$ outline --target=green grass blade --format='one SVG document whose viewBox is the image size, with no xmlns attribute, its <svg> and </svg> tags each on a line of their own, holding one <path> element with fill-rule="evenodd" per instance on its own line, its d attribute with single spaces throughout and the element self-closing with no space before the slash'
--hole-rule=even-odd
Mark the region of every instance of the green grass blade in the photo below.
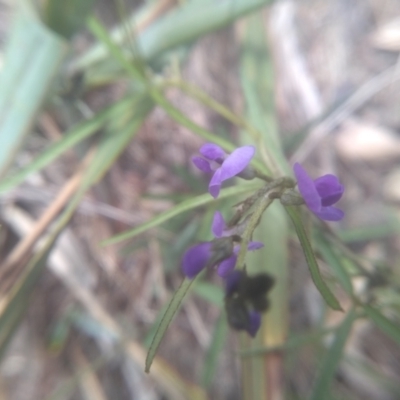
<svg viewBox="0 0 400 400">
<path fill-rule="evenodd" d="M 83 27 L 95 1 L 93 0 L 71 0 L 67 1 L 63 0 L 47 0 L 43 6 L 43 19 L 47 26 L 55 32 L 67 39 L 69 39 L 78 31 Z"/>
<path fill-rule="evenodd" d="M 201 2 L 187 2 L 183 5 L 165 16 L 152 25 L 141 34 L 136 37 L 136 46 L 140 51 L 140 58 L 148 62 L 166 51 L 191 42 L 205 34 L 209 33 L 229 24 L 238 18 L 268 4 L 271 0 L 221 0 L 217 2 L 213 0 L 205 0 Z M 74 63 L 72 70 L 76 71 L 82 68 L 86 68 L 91 64 L 99 61 L 105 58 L 107 52 L 105 48 L 101 46 L 101 49 L 96 49 L 96 54 L 89 53 L 83 56 Z M 114 34 L 113 38 L 117 39 Z"/>
<path fill-rule="evenodd" d="M 205 34 L 209 33 L 229 24 L 238 18 L 263 6 L 269 3 L 269 0 L 221 0 L 217 2 L 213 0 L 207 0 L 200 2 L 188 2 L 174 12 L 166 16 L 153 26 L 137 38 L 138 46 L 140 50 L 140 56 L 145 60 L 150 60 L 165 51 L 186 43 L 191 42 Z"/>
<path fill-rule="evenodd" d="M 349 295 L 353 295 L 353 288 L 352 284 L 351 279 L 343 264 L 341 260 L 334 250 L 330 246 L 329 242 L 328 242 L 319 234 L 316 238 L 316 244 L 318 249 L 322 256 L 328 264 L 332 269 L 338 280 L 339 280 L 343 287 Z"/>
<path fill-rule="evenodd" d="M 286 206 L 286 210 L 292 221 L 294 226 L 301 245 L 310 271 L 311 276 L 315 285 L 328 305 L 334 310 L 343 311 L 337 299 L 323 280 L 312 248 L 301 220 L 298 210 L 291 206 Z"/>
<path fill-rule="evenodd" d="M 148 230 L 157 226 L 182 213 L 216 201 L 210 194 L 206 193 L 186 200 L 169 210 L 162 213 L 156 216 L 149 221 L 143 224 L 138 227 L 115 236 L 101 243 L 103 245 L 108 245 L 117 243 L 134 237 Z M 252 185 L 239 185 L 222 190 L 217 201 L 234 196 L 238 196 L 245 193 L 256 190 L 260 186 Z"/>
<path fill-rule="evenodd" d="M 341 360 L 345 344 L 351 330 L 352 325 L 355 319 L 355 313 L 352 309 L 348 314 L 343 322 L 336 332 L 334 340 L 326 354 L 322 362 L 316 382 L 315 382 L 312 394 L 310 398 L 312 400 L 318 400 L 325 399 L 329 391 L 330 386 L 338 366 Z"/>
<path fill-rule="evenodd" d="M 148 96 L 144 95 L 142 96 L 138 95 L 135 108 L 128 112 L 117 121 L 109 125 L 102 137 L 102 141 L 96 154 L 90 165 L 86 174 L 84 186 L 89 186 L 101 179 L 106 172 L 132 139 L 153 107 L 154 104 Z"/>
<path fill-rule="evenodd" d="M 182 302 L 189 290 L 195 279 L 190 280 L 185 278 L 178 289 L 174 294 L 156 331 L 147 354 L 145 365 L 145 371 L 148 373 L 158 348 L 167 329 L 172 320 L 175 316 L 179 309 Z"/>
<path fill-rule="evenodd" d="M 91 119 L 83 122 L 74 127 L 63 136 L 61 140 L 53 144 L 36 158 L 36 159 L 13 175 L 4 179 L 0 183 L 0 194 L 8 191 L 25 180 L 27 176 L 45 167 L 62 154 L 77 144 L 94 134 L 105 125 L 107 121 L 120 119 L 121 115 L 125 113 L 130 109 L 134 109 L 140 98 L 137 95 L 123 100 L 101 112 Z"/>
<path fill-rule="evenodd" d="M 373 321 L 376 326 L 388 336 L 394 340 L 400 346 L 400 326 L 395 324 L 385 316 L 381 312 L 376 309 L 372 307 L 367 305 L 364 309 L 368 317 Z"/>
<path fill-rule="evenodd" d="M 208 388 L 212 384 L 216 374 L 218 359 L 220 353 L 225 345 L 228 332 L 228 327 L 225 313 L 222 313 L 219 318 L 215 325 L 215 328 L 212 337 L 212 341 L 206 355 L 205 360 L 203 367 L 201 382 L 203 387 Z"/>
<path fill-rule="evenodd" d="M 8 167 L 12 162 L 25 137 L 29 132 L 33 122 L 45 99 L 49 86 L 53 81 L 55 75 L 67 51 L 67 44 L 43 26 L 34 13 L 28 6 L 20 10 L 6 50 L 4 66 L 0 75 L 0 177 L 4 175 Z"/>
</svg>

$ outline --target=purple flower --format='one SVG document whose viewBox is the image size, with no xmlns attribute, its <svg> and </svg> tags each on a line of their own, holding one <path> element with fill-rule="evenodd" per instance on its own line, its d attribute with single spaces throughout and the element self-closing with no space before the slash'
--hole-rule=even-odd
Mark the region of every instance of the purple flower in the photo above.
<svg viewBox="0 0 400 400">
<path fill-rule="evenodd" d="M 296 176 L 299 190 L 307 206 L 315 215 L 321 219 L 329 221 L 340 221 L 344 216 L 344 211 L 332 206 L 343 196 L 344 188 L 336 176 L 331 174 L 325 175 L 313 180 L 299 163 L 296 163 L 293 168 L 295 176 Z"/>
<path fill-rule="evenodd" d="M 197 156 L 192 157 L 192 160 L 195 166 L 202 171 L 208 173 L 214 173 L 209 184 L 209 193 L 215 198 L 217 198 L 219 194 L 222 182 L 235 176 L 244 171 L 249 164 L 254 155 L 255 151 L 254 146 L 245 146 L 237 148 L 229 155 L 226 154 L 222 148 L 215 144 L 211 143 L 206 143 L 199 150 L 201 154 L 204 158 Z"/>
<path fill-rule="evenodd" d="M 212 231 L 216 239 L 210 242 L 203 242 L 189 248 L 185 253 L 182 260 L 182 270 L 185 276 L 191 279 L 193 278 L 206 267 L 212 267 L 218 265 L 217 272 L 219 276 L 224 277 L 234 269 L 239 251 L 240 251 L 240 245 L 233 245 L 234 239 L 240 238 L 236 235 L 231 230 L 226 229 L 226 225 L 221 213 L 218 210 L 214 215 L 212 226 Z M 263 247 L 263 243 L 259 242 L 250 242 L 248 246 L 248 250 L 255 250 Z"/>
</svg>

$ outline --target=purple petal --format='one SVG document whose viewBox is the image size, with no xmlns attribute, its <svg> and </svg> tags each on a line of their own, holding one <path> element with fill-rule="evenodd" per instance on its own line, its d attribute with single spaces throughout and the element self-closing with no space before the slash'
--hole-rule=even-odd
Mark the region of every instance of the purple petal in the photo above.
<svg viewBox="0 0 400 400">
<path fill-rule="evenodd" d="M 233 295 L 232 294 L 236 291 L 238 291 L 239 287 L 240 281 L 244 275 L 244 272 L 240 270 L 232 270 L 225 278 L 225 292 L 227 296 Z"/>
<path fill-rule="evenodd" d="M 330 206 L 336 203 L 342 196 L 344 191 L 344 187 L 340 183 L 338 179 L 335 175 L 329 174 L 318 178 L 314 181 L 315 187 L 321 198 L 322 206 Z"/>
<path fill-rule="evenodd" d="M 318 193 L 313 180 L 299 163 L 295 163 L 293 168 L 295 176 L 296 176 L 299 190 L 307 206 L 311 211 L 315 212 L 321 210 L 321 199 L 319 193 Z"/>
<path fill-rule="evenodd" d="M 220 190 L 221 182 L 221 168 L 218 168 L 215 172 L 209 184 L 209 193 L 215 198 L 217 198 L 219 194 Z"/>
<path fill-rule="evenodd" d="M 328 207 L 322 207 L 318 212 L 314 212 L 319 218 L 328 221 L 339 221 L 344 218 L 344 212 L 341 210 L 337 208 L 330 206 Z"/>
<path fill-rule="evenodd" d="M 213 160 L 220 160 L 222 161 L 225 157 L 226 154 L 223 149 L 219 146 L 215 144 L 211 143 L 206 143 L 201 147 L 199 151 L 202 155 L 208 159 Z"/>
<path fill-rule="evenodd" d="M 185 276 L 191 279 L 195 277 L 205 266 L 211 255 L 211 250 L 212 242 L 204 242 L 191 247 L 185 253 L 182 259 L 182 270 Z"/>
<path fill-rule="evenodd" d="M 198 156 L 193 156 L 192 159 L 193 164 L 200 170 L 203 172 L 208 173 L 212 173 L 213 171 L 210 165 L 210 162 Z"/>
<path fill-rule="evenodd" d="M 253 241 L 249 242 L 247 249 L 250 251 L 256 250 L 261 248 L 265 246 L 264 245 L 262 242 L 256 242 Z"/>
<path fill-rule="evenodd" d="M 222 237 L 223 233 L 223 231 L 225 228 L 225 223 L 224 219 L 222 215 L 219 211 L 216 211 L 213 218 L 212 227 L 212 233 L 213 233 L 215 237 Z"/>
<path fill-rule="evenodd" d="M 249 314 L 250 322 L 247 332 L 254 338 L 256 335 L 261 325 L 261 315 L 260 313 L 255 311 L 251 311 Z"/>
<path fill-rule="evenodd" d="M 217 270 L 218 275 L 222 277 L 227 277 L 228 274 L 232 271 L 233 271 L 236 264 L 237 257 L 236 255 L 232 255 L 232 256 L 221 262 L 218 267 Z"/>
<path fill-rule="evenodd" d="M 220 178 L 221 182 L 235 176 L 246 168 L 255 154 L 255 146 L 244 146 L 236 149 L 225 159 L 221 166 L 222 173 Z"/>
</svg>

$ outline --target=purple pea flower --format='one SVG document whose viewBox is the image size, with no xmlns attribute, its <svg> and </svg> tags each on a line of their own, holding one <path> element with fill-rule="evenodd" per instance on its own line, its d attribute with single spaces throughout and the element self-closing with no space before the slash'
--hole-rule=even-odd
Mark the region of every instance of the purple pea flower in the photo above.
<svg viewBox="0 0 400 400">
<path fill-rule="evenodd" d="M 321 219 L 329 221 L 340 221 L 344 216 L 344 211 L 332 206 L 343 196 L 344 188 L 335 175 L 329 174 L 325 175 L 313 180 L 299 163 L 296 163 L 293 168 L 297 181 L 299 191 L 303 198 L 307 206 L 315 215 Z"/>
<path fill-rule="evenodd" d="M 182 260 L 182 270 L 185 276 L 191 279 L 208 266 L 211 267 L 218 265 L 217 270 L 219 276 L 224 277 L 234 269 L 239 251 L 240 251 L 240 245 L 233 245 L 235 233 L 226 229 L 226 225 L 221 213 L 217 211 L 214 215 L 212 226 L 212 231 L 216 239 L 210 242 L 203 242 L 189 248 L 185 253 Z M 263 247 L 263 243 L 259 242 L 250 242 L 248 246 L 248 250 L 255 250 Z"/>
<path fill-rule="evenodd" d="M 219 194 L 222 182 L 235 176 L 243 172 L 249 164 L 255 153 L 255 147 L 249 145 L 237 148 L 228 156 L 221 147 L 212 143 L 206 143 L 201 147 L 199 151 L 203 157 L 196 156 L 192 157 L 192 161 L 197 168 L 206 173 L 214 173 L 209 184 L 209 193 L 215 198 L 217 198 Z M 252 173 L 248 177 L 253 178 Z"/>
</svg>

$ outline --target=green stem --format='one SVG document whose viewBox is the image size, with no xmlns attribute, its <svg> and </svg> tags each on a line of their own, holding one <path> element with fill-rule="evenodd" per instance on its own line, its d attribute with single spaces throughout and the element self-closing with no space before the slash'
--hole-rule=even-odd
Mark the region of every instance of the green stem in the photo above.
<svg viewBox="0 0 400 400">
<path fill-rule="evenodd" d="M 285 189 L 294 187 L 295 183 L 292 178 L 281 177 L 266 185 L 263 189 L 258 192 L 259 196 L 259 201 L 255 210 L 250 218 L 242 238 L 240 251 L 236 263 L 236 267 L 240 269 L 244 268 L 244 262 L 247 251 L 247 248 L 253 234 L 265 210 L 267 209 L 277 196 L 275 195 L 281 193 Z"/>
</svg>

